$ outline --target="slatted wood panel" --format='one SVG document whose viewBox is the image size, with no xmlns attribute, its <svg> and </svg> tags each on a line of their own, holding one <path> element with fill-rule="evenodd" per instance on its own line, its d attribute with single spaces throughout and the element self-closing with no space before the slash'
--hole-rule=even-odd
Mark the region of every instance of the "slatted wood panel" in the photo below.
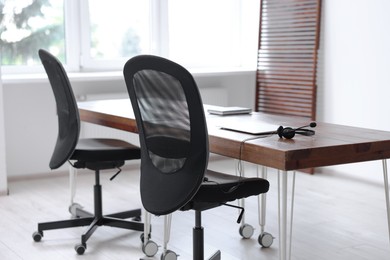
<svg viewBox="0 0 390 260">
<path fill-rule="evenodd" d="M 256 83 L 256 111 L 260 111 L 270 113 L 308 117 L 314 120 L 316 116 L 316 81 L 317 53 L 319 45 L 319 40 L 321 5 L 321 0 L 261 0 L 260 23 L 257 76 Z"/>
</svg>

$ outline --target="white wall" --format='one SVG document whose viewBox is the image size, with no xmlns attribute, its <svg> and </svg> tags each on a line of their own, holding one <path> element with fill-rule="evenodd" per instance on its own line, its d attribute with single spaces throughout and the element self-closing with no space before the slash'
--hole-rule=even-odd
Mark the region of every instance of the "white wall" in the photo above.
<svg viewBox="0 0 390 260">
<path fill-rule="evenodd" d="M 8 176 L 12 177 L 33 174 L 45 173 L 50 171 L 48 164 L 54 147 L 58 129 L 54 97 L 47 79 L 43 76 L 35 80 L 27 79 L 22 82 L 8 79 L 4 87 L 5 124 L 7 136 L 7 160 Z M 254 93 L 254 73 L 243 72 L 239 73 L 197 74 L 196 79 L 201 89 L 204 103 L 220 105 L 235 104 L 252 106 L 254 102 L 251 98 L 247 103 L 249 91 Z M 127 90 L 122 76 L 119 72 L 116 76 L 100 77 L 87 81 L 83 78 L 69 76 L 76 96 L 95 99 L 99 97 L 128 97 Z M 95 135 L 102 132 L 101 130 L 92 130 L 88 127 L 87 135 Z M 238 94 L 230 95 L 229 91 L 236 88 L 242 89 Z M 59 170 L 66 170 L 66 167 Z M 130 140 L 134 138 L 129 136 Z"/>
<path fill-rule="evenodd" d="M 324 23 L 322 25 L 323 34 L 322 47 L 324 53 L 323 66 L 324 70 L 323 80 L 324 96 L 323 119 L 324 121 L 371 128 L 390 130 L 390 119 L 388 106 L 390 93 L 390 32 L 388 27 L 390 23 L 390 0 L 325 0 L 323 4 Z"/>
<path fill-rule="evenodd" d="M 390 118 L 387 105 L 390 94 L 390 31 L 387 27 L 390 23 L 390 0 L 323 0 L 323 11 L 321 50 L 319 63 L 318 120 L 335 123 L 386 130 L 390 131 Z M 57 133 L 54 102 L 47 80 L 28 80 L 17 84 L 7 79 L 4 83 L 4 97 L 8 176 L 13 176 L 49 172 L 48 163 Z M 195 78 L 199 85 L 205 103 L 227 105 L 240 105 L 253 106 L 254 100 L 255 72 L 237 72 L 230 74 L 196 74 Z M 127 93 L 119 72 L 117 77 L 110 77 L 93 81 L 71 78 L 76 95 Z M 359 164 L 352 164 L 335 168 L 347 171 L 362 170 L 362 165 L 370 172 L 382 171 L 378 162 Z"/>
<path fill-rule="evenodd" d="M 7 179 L 6 164 L 6 160 L 5 153 L 6 155 L 5 138 L 4 115 L 3 102 L 3 91 L 2 82 L 1 69 L 1 65 L 0 67 L 0 195 L 3 195 L 7 193 Z"/>
<path fill-rule="evenodd" d="M 323 73 L 320 77 L 320 90 L 322 94 L 318 108 L 318 112 L 322 121 L 347 125 L 370 128 L 390 131 L 389 101 L 390 93 L 390 32 L 388 28 L 390 24 L 390 0 L 323 0 L 323 9 L 322 38 L 321 45 L 323 58 L 320 65 Z M 332 167 L 346 172 L 367 171 L 367 178 L 375 178 L 382 183 L 381 166 L 380 162 L 368 162 Z"/>
</svg>

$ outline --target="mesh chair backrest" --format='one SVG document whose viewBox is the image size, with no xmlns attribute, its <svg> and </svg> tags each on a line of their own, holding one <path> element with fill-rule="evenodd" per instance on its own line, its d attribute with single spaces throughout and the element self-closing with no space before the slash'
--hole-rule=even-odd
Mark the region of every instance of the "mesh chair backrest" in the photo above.
<svg viewBox="0 0 390 260">
<path fill-rule="evenodd" d="M 56 144 L 49 165 L 51 169 L 56 169 L 65 163 L 73 153 L 78 141 L 80 129 L 80 123 L 77 105 L 69 80 L 67 75 L 60 61 L 47 51 L 40 49 L 39 52 L 39 56 L 49 79 L 56 102 L 58 121 L 58 134 Z"/>
<path fill-rule="evenodd" d="M 202 101 L 196 84 L 191 74 L 185 69 L 179 65 L 163 58 L 149 55 L 142 55 L 129 59 L 124 68 L 124 76 L 136 118 L 140 137 L 141 151 L 141 197 L 143 205 L 147 211 L 157 215 L 169 214 L 185 205 L 195 194 L 203 180 L 208 161 L 208 137 Z"/>
</svg>

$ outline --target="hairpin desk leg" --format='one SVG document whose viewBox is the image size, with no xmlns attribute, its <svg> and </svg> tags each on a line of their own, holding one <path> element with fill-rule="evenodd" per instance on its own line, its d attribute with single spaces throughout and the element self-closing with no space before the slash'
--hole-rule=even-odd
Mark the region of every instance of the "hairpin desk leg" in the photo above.
<svg viewBox="0 0 390 260">
<path fill-rule="evenodd" d="M 385 158 L 384 160 L 382 160 L 383 167 L 384 181 L 385 195 L 386 203 L 387 215 L 388 223 L 389 241 L 390 243 L 390 205 L 389 188 L 389 184 L 387 168 L 387 162 Z"/>
<path fill-rule="evenodd" d="M 292 173 L 293 175 L 291 195 L 291 201 L 290 224 L 287 220 L 288 216 L 287 209 L 288 211 L 288 171 L 278 171 L 278 204 L 279 226 L 279 260 L 286 260 L 291 259 L 291 248 L 292 236 L 293 214 L 294 203 L 295 181 L 295 171 Z M 289 234 L 289 238 L 287 233 L 288 224 L 290 225 Z M 288 252 L 286 251 L 288 246 Z"/>
</svg>

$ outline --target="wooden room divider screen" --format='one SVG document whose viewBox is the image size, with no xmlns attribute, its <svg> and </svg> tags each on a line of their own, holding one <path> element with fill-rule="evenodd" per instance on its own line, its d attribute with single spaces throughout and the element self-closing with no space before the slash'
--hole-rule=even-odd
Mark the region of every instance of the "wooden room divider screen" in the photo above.
<svg viewBox="0 0 390 260">
<path fill-rule="evenodd" d="M 317 54 L 319 46 L 321 6 L 321 0 L 262 0 L 260 7 L 260 25 L 258 51 L 258 62 L 256 80 L 256 111 L 271 113 L 306 117 L 315 120 L 316 116 L 316 90 Z"/>
</svg>

